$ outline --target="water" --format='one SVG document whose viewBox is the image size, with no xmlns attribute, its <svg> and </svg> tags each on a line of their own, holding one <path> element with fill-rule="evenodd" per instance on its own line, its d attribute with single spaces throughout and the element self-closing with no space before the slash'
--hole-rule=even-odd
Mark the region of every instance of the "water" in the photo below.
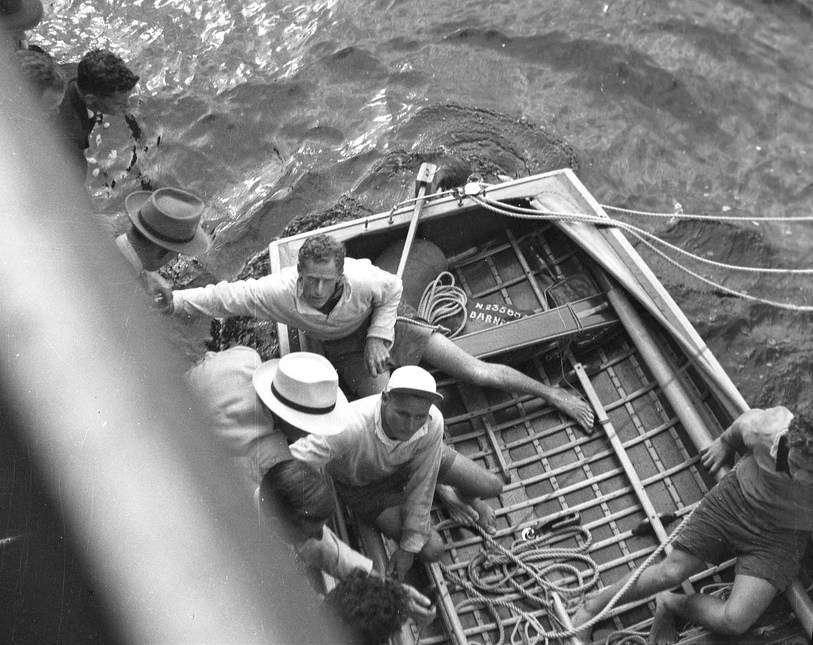
<svg viewBox="0 0 813 645">
<path fill-rule="evenodd" d="M 116 50 L 141 76 L 134 111 L 143 129 L 136 166 L 126 174 L 134 145 L 122 120 L 112 118 L 94 155 L 102 172 L 90 182 L 100 210 L 120 229 L 123 196 L 143 182 L 153 186 L 177 184 L 203 195 L 210 206 L 207 217 L 218 238 L 214 250 L 201 260 L 207 274 L 231 279 L 246 259 L 280 232 L 291 219 L 326 210 L 347 193 L 358 195 L 363 206 L 379 211 L 410 190 L 417 164 L 431 152 L 463 160 L 475 170 L 496 169 L 518 176 L 568 163 L 560 138 L 575 149 L 581 178 L 601 203 L 670 212 L 678 202 L 685 211 L 743 215 L 744 222 L 705 224 L 645 220 L 639 223 L 692 252 L 726 263 L 797 267 L 812 265 L 810 225 L 760 222 L 760 217 L 807 214 L 813 201 L 810 63 L 813 59 L 813 8 L 801 0 L 644 2 L 420 0 L 357 3 L 332 0 L 301 5 L 274 2 L 154 1 L 109 4 L 100 0 L 54 0 L 34 37 L 61 60 L 75 60 L 95 45 Z M 813 405 L 808 316 L 723 296 L 669 267 L 641 249 L 752 405 Z M 705 274 L 754 296 L 813 305 L 813 283 L 804 277 L 758 277 L 714 270 Z"/>
</svg>

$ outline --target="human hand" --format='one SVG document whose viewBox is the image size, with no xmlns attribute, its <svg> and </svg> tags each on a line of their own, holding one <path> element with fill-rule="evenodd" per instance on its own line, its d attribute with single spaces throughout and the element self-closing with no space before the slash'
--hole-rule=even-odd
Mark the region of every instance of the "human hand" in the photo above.
<svg viewBox="0 0 813 645">
<path fill-rule="evenodd" d="M 171 314 L 173 310 L 173 305 L 172 288 L 170 283 L 156 272 L 148 271 L 142 272 L 142 281 L 146 290 L 152 298 L 153 306 L 160 311 L 164 313 Z"/>
<path fill-rule="evenodd" d="M 436 618 L 436 608 L 429 598 L 422 594 L 415 588 L 402 582 L 401 584 L 407 594 L 407 611 L 410 617 L 420 626 L 428 625 Z"/>
<path fill-rule="evenodd" d="M 365 361 L 368 371 L 371 376 L 376 376 L 386 373 L 390 356 L 386 341 L 380 338 L 374 337 L 368 337 L 365 346 Z"/>
<path fill-rule="evenodd" d="M 414 554 L 399 548 L 391 555 L 387 568 L 387 575 L 388 575 L 398 580 L 403 580 L 407 571 L 411 568 L 414 560 Z"/>
<path fill-rule="evenodd" d="M 711 443 L 707 446 L 701 449 L 700 454 L 702 463 L 708 470 L 712 474 L 716 473 L 731 457 L 732 450 L 728 443 L 723 440 L 722 437 L 718 437 Z"/>
</svg>

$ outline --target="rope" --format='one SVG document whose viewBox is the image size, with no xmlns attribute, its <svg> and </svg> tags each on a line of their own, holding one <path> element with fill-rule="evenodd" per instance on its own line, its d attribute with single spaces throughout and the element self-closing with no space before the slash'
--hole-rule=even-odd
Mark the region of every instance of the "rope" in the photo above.
<svg viewBox="0 0 813 645">
<path fill-rule="evenodd" d="M 447 580 L 470 594 L 455 609 L 482 604 L 497 618 L 495 607 L 507 607 L 518 619 L 510 635 L 510 645 L 518 645 L 516 638 L 520 630 L 524 645 L 534 645 L 554 639 L 564 639 L 591 628 L 607 616 L 620 599 L 650 565 L 676 537 L 692 515 L 693 510 L 685 516 L 677 528 L 644 561 L 631 575 L 600 612 L 582 625 L 546 631 L 535 616 L 506 599 L 506 594 L 516 592 L 544 609 L 549 619 L 558 622 L 552 612 L 549 594 L 554 591 L 567 597 L 584 599 L 584 594 L 598 580 L 598 566 L 586 553 L 592 541 L 588 530 L 584 527 L 565 527 L 533 540 L 517 540 L 507 550 L 477 524 L 470 525 L 481 535 L 487 549 L 469 562 L 467 569 L 471 581 L 463 579 L 443 563 L 438 563 Z M 503 578 L 494 585 L 485 585 L 475 569 L 475 561 L 501 565 Z M 577 585 L 570 587 L 554 584 L 544 579 L 543 574 L 555 569 L 567 571 L 577 579 Z M 577 548 L 542 549 L 538 547 L 560 538 L 568 533 L 584 537 Z M 593 574 L 588 581 L 584 580 L 583 573 L 574 566 L 558 560 L 565 557 L 591 563 Z M 531 581 L 517 582 L 514 577 L 520 569 L 540 586 L 538 594 L 527 589 Z M 500 637 L 497 645 L 503 645 L 505 633 L 501 621 L 496 619 Z M 538 570 L 532 563 L 552 561 L 548 566 Z M 502 594 L 497 596 L 490 596 L 483 592 Z M 509 569 L 508 562 L 514 567 Z"/>
<path fill-rule="evenodd" d="M 659 218 L 693 220 L 720 221 L 758 221 L 753 218 L 738 216 L 713 215 L 703 214 L 688 214 L 680 212 L 666 213 L 668 212 L 654 212 L 629 209 L 603 204 L 599 204 L 603 209 L 637 215 Z M 808 222 L 813 221 L 813 216 L 795 216 L 791 217 L 779 216 L 774 217 L 759 217 L 758 222 Z"/>
<path fill-rule="evenodd" d="M 513 206 L 490 200 L 477 196 L 472 196 L 473 200 L 488 210 L 501 214 L 522 219 L 557 220 L 571 220 L 604 226 L 615 227 L 628 232 L 676 268 L 722 292 L 756 302 L 787 310 L 806 313 L 813 312 L 813 306 L 781 302 L 758 297 L 733 289 L 699 274 L 671 258 L 644 238 L 649 238 L 658 242 L 699 262 L 733 270 L 763 273 L 802 275 L 813 274 L 813 269 L 785 269 L 754 267 L 745 267 L 716 262 L 681 249 L 651 233 L 633 225 L 609 218 L 577 213 L 553 212 L 542 212 L 536 209 Z"/>
<path fill-rule="evenodd" d="M 432 325 L 438 325 L 441 321 L 462 313 L 460 324 L 453 330 L 449 330 L 448 337 L 454 337 L 462 331 L 466 324 L 466 309 L 467 297 L 466 292 L 455 284 L 455 278 L 449 271 L 443 271 L 424 290 L 417 309 L 418 316 Z"/>
</svg>

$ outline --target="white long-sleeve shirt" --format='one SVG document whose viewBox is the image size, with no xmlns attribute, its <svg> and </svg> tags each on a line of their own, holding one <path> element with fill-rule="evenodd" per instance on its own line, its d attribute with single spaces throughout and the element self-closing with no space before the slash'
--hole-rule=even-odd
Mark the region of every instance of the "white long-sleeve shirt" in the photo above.
<svg viewBox="0 0 813 645">
<path fill-rule="evenodd" d="M 261 278 L 219 283 L 198 288 L 173 291 L 173 313 L 190 315 L 203 314 L 214 317 L 245 316 L 280 322 L 309 333 L 319 340 L 335 340 L 347 337 L 370 319 L 367 337 L 376 337 L 392 343 L 398 306 L 402 291 L 401 278 L 375 267 L 368 259 L 346 258 L 344 264 L 343 291 L 339 301 L 327 315 L 311 306 L 303 300 L 296 267 L 286 267 L 279 272 Z"/>
<path fill-rule="evenodd" d="M 428 421 L 407 441 L 391 440 L 384 432 L 381 419 L 381 394 L 350 402 L 347 408 L 347 425 L 341 433 L 330 436 L 307 435 L 290 445 L 291 456 L 318 467 L 325 466 L 332 476 L 347 486 L 363 486 L 383 479 L 404 467 L 409 469 L 402 515 L 403 523 L 400 546 L 403 550 L 413 553 L 419 552 L 429 537 L 430 525 L 430 511 L 440 463 L 443 437 L 443 416 L 435 406 L 430 407 Z"/>
</svg>

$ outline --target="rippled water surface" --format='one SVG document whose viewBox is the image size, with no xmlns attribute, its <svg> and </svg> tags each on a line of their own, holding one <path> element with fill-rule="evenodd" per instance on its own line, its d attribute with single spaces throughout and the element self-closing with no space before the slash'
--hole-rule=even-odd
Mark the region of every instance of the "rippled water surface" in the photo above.
<svg viewBox="0 0 813 645">
<path fill-rule="evenodd" d="M 800 0 L 650 1 L 427 0 L 329 1 L 300 5 L 269 2 L 146 0 L 124 3 L 54 0 L 32 38 L 62 60 L 75 60 L 93 46 L 107 47 L 122 55 L 141 76 L 133 109 L 144 133 L 135 145 L 122 120 L 113 118 L 93 150 L 91 185 L 99 209 L 120 227 L 123 195 L 141 185 L 181 185 L 205 196 L 218 243 L 201 262 L 207 273 L 228 279 L 294 217 L 322 212 L 350 193 L 366 208 L 381 210 L 408 193 L 420 159 L 433 155 L 461 159 L 474 170 L 498 170 L 515 176 L 577 162 L 580 177 L 601 203 L 656 210 L 736 214 L 747 219 L 736 223 L 641 222 L 686 249 L 726 263 L 797 267 L 813 266 L 810 225 L 760 222 L 761 217 L 809 214 L 813 196 L 813 92 L 809 72 L 813 54 L 813 10 Z M 684 276 L 641 249 L 753 405 L 812 403 L 810 316 L 726 297 Z M 813 286 L 808 278 L 765 277 L 717 271 L 707 274 L 735 289 L 798 304 L 813 304 Z M 134 150 L 139 161 L 126 172 Z"/>
</svg>

